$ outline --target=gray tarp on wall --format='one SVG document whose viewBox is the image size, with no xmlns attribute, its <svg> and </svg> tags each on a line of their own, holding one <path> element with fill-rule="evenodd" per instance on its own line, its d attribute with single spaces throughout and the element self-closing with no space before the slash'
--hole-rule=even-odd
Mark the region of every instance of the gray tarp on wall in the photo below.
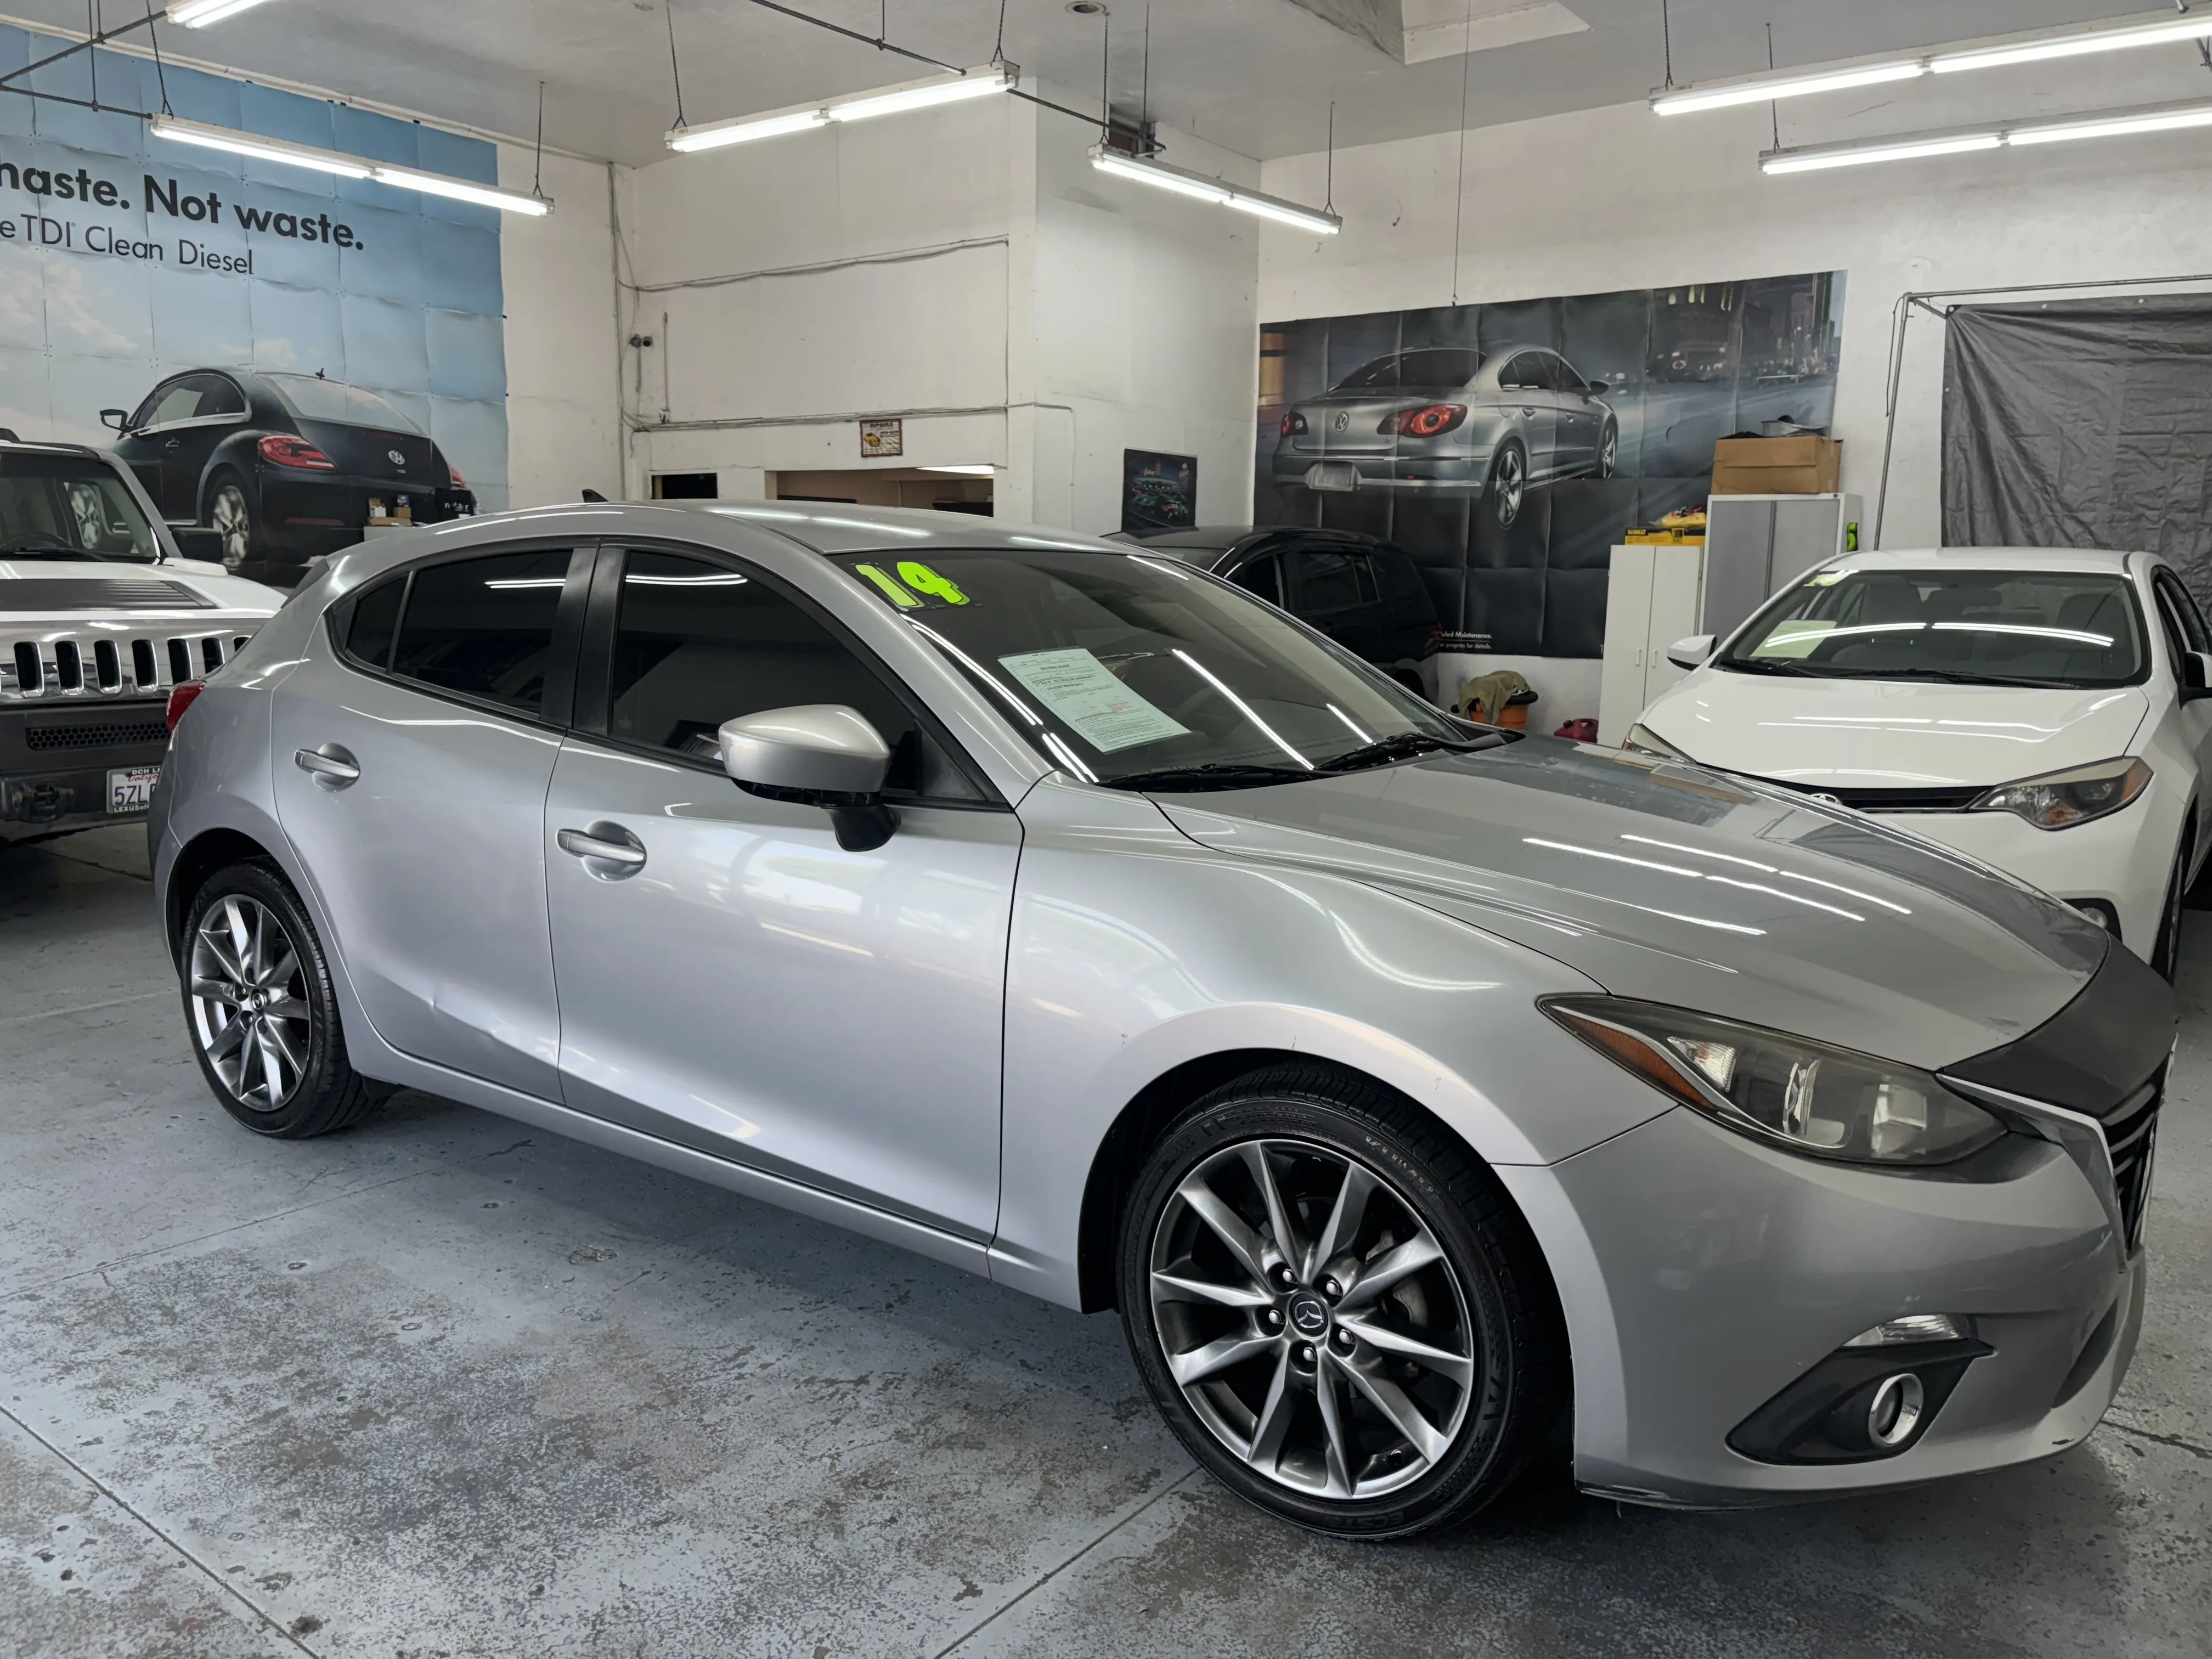
<svg viewBox="0 0 2212 1659">
<path fill-rule="evenodd" d="M 2046 545 L 2156 550 L 2174 560 L 2201 602 L 2212 608 L 2212 295 L 2166 295 L 1957 307 L 1948 314 L 1941 480 L 1945 545 Z"/>
</svg>

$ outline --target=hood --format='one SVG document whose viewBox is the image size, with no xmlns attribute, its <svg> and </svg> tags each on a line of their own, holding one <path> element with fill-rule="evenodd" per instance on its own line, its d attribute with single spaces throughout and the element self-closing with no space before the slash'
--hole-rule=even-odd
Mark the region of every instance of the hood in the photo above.
<svg viewBox="0 0 2212 1659">
<path fill-rule="evenodd" d="M 2127 754 L 2150 703 L 2140 685 L 2087 690 L 1777 677 L 1707 670 L 1684 678 L 1645 708 L 1639 723 L 1703 765 L 1780 780 L 1802 787 L 1899 789 L 1996 785 Z"/>
<path fill-rule="evenodd" d="M 158 563 L 128 563 L 89 560 L 0 560 L 0 614 L 60 618 L 117 614 L 224 612 L 232 615 L 269 616 L 282 607 L 285 596 L 273 588 L 227 574 L 220 565 L 199 561 L 169 559 Z"/>
<path fill-rule="evenodd" d="M 1544 738 L 1510 746 L 1262 789 L 1157 798 L 1174 823 L 1197 842 L 1230 855 L 1326 870 L 1386 889 L 1565 962 L 1614 993 L 1732 1017 L 1932 1069 L 2015 1039 L 2065 1006 L 2103 960 L 2109 939 L 2091 922 L 1999 872 L 1855 813 L 1703 770 Z"/>
</svg>

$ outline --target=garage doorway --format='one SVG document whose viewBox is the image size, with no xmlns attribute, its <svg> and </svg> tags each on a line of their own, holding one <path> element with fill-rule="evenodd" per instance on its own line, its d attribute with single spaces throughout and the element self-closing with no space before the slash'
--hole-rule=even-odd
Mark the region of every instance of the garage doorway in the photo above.
<svg viewBox="0 0 2212 1659">
<path fill-rule="evenodd" d="M 874 467 L 852 470 L 769 471 L 764 477 L 769 498 L 861 505 L 897 507 L 966 513 L 989 518 L 994 513 L 994 477 L 917 468 Z"/>
</svg>

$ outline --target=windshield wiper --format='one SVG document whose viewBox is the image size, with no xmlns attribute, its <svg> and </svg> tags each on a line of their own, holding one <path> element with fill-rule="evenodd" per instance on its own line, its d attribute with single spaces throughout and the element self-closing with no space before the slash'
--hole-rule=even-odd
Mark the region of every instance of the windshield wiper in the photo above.
<svg viewBox="0 0 2212 1659">
<path fill-rule="evenodd" d="M 1328 772 L 1357 770 L 1434 751 L 1474 752 L 1500 746 L 1514 739 L 1501 731 L 1458 742 L 1421 732 L 1398 733 L 1340 754 L 1319 763 L 1318 769 Z"/>
<path fill-rule="evenodd" d="M 1316 777 L 1315 770 L 1262 763 L 1209 763 L 1185 766 L 1170 767 L 1120 775 L 1102 781 L 1109 787 L 1127 789 L 1197 790 L 1253 787 Z"/>
<path fill-rule="evenodd" d="M 1813 678 L 1836 677 L 1824 672 L 1790 660 L 1730 658 L 1722 659 L 1716 665 L 1724 670 L 1756 673 Z"/>
</svg>

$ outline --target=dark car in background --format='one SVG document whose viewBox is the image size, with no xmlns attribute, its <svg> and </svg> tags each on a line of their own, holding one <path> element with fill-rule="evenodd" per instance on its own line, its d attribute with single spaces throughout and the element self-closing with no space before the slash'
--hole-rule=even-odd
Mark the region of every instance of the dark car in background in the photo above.
<svg viewBox="0 0 2212 1659">
<path fill-rule="evenodd" d="M 191 370 L 164 380 L 134 410 L 103 410 L 101 420 L 121 434 L 115 452 L 133 469 L 169 523 L 212 526 L 223 538 L 223 564 L 234 573 L 287 585 L 295 581 L 311 559 L 359 541 L 375 507 L 421 525 L 474 514 L 475 499 L 465 479 L 411 418 L 375 392 L 317 374 L 225 368 Z"/>
<path fill-rule="evenodd" d="M 1424 665 L 1438 647 L 1443 631 L 1433 601 L 1411 556 L 1394 544 L 1352 532 L 1239 526 L 1124 532 L 1113 536 L 1211 571 L 1285 610 L 1425 697 Z"/>
</svg>

